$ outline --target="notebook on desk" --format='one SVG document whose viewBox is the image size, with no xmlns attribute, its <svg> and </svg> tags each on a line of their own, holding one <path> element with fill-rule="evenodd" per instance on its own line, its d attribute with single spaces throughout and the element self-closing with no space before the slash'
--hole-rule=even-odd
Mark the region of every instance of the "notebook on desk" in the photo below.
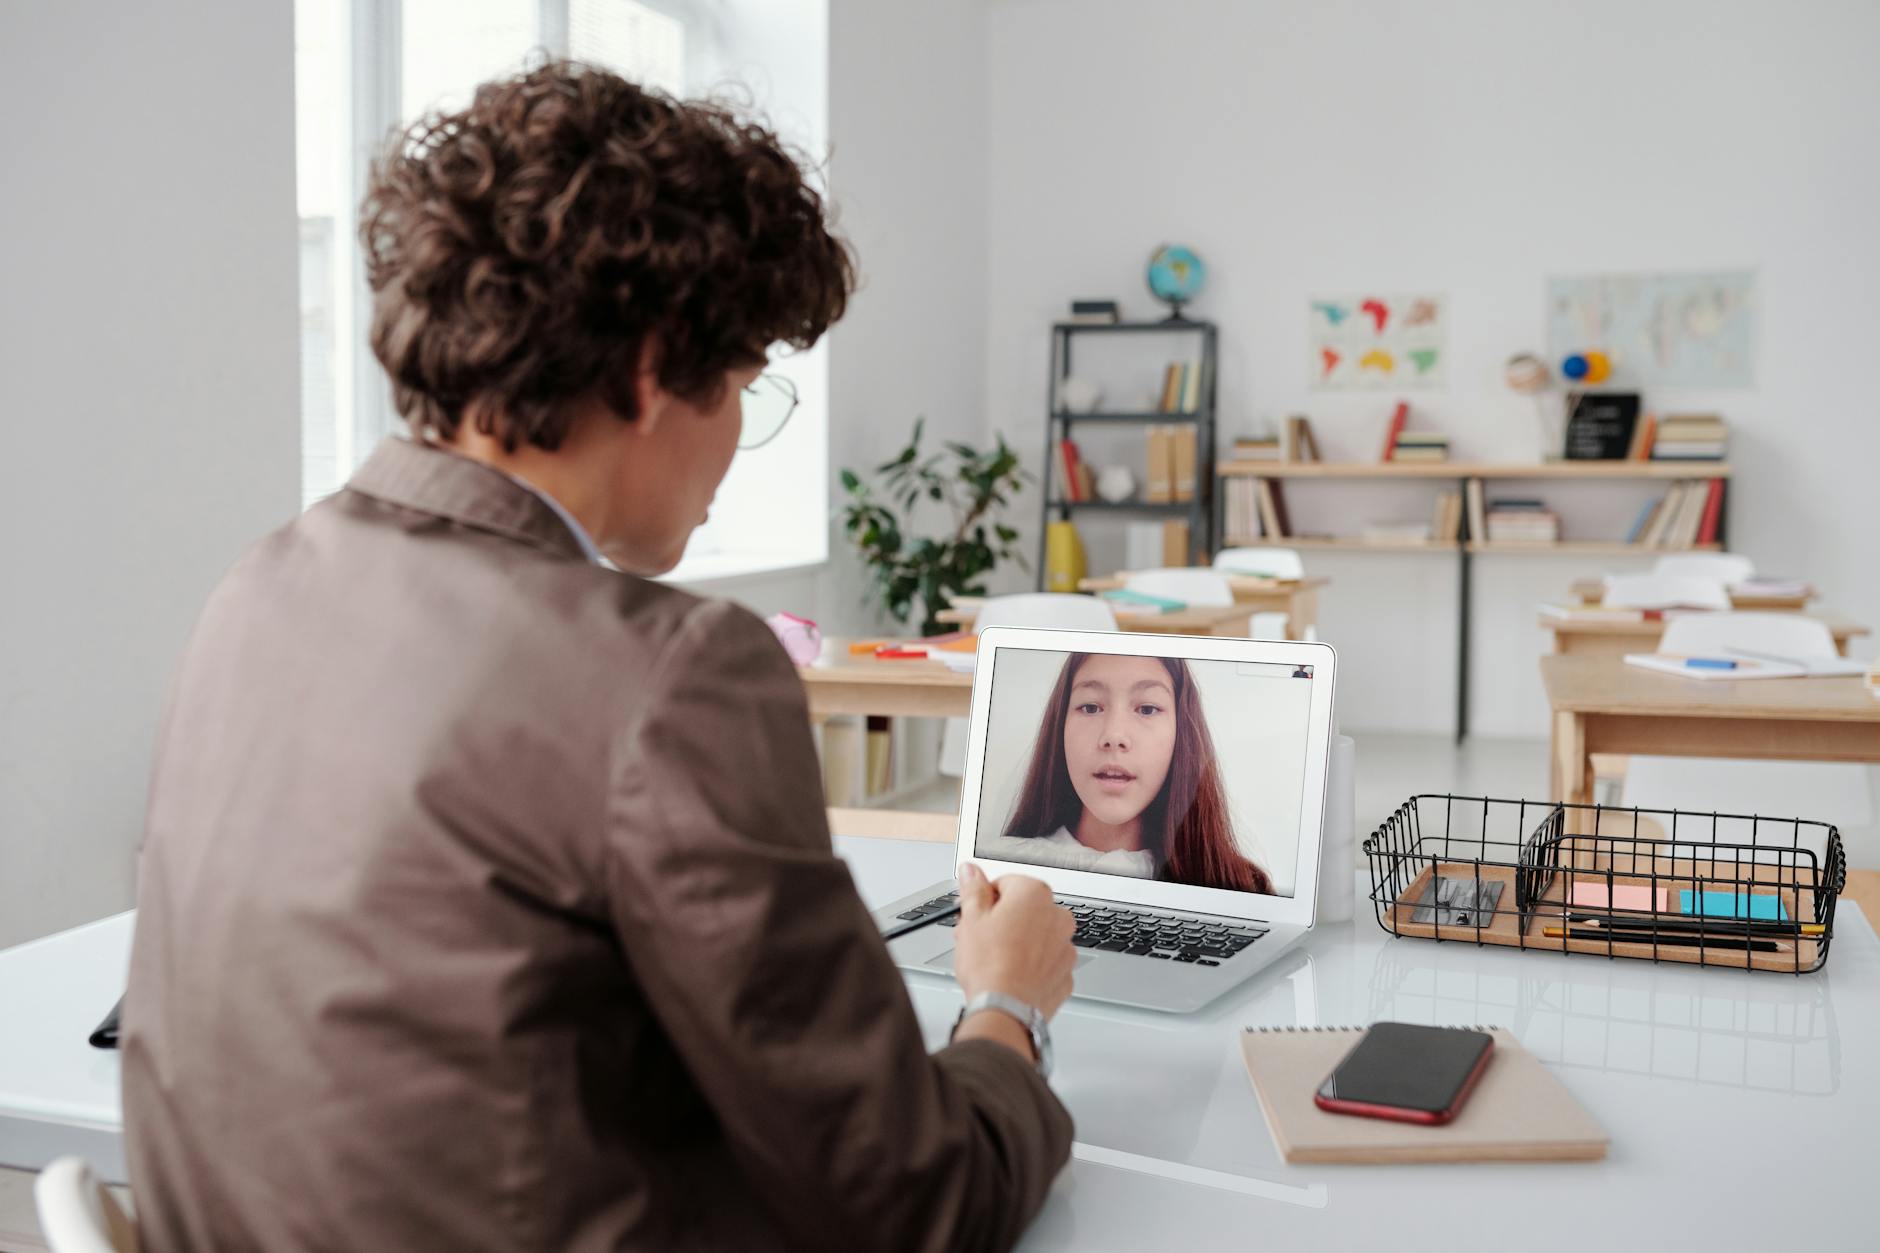
<svg viewBox="0 0 1880 1253">
<path fill-rule="evenodd" d="M 1482 1161 L 1600 1160 L 1609 1148 L 1606 1133 L 1552 1074 L 1505 1029 L 1485 1027 L 1495 1038 L 1495 1055 L 1457 1117 L 1445 1126 L 1427 1126 L 1326 1112 L 1314 1104 L 1313 1093 L 1364 1033 L 1364 1027 L 1333 1028 L 1246 1028 L 1241 1035 L 1242 1057 L 1276 1145 L 1287 1163 L 1448 1163 Z"/>
</svg>

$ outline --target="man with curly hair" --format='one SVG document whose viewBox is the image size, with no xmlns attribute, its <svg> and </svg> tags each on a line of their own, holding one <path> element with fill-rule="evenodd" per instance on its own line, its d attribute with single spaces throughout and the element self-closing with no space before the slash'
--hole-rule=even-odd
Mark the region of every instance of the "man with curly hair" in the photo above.
<svg viewBox="0 0 1880 1253">
<path fill-rule="evenodd" d="M 371 337 L 411 436 L 386 440 L 346 488 L 259 543 L 213 593 L 180 664 L 161 733 L 146 824 L 123 1053 L 127 1149 L 146 1250 L 1004 1249 L 1016 1241 L 1069 1152 L 1070 1120 L 1040 1074 L 1019 1018 L 982 1009 L 930 1056 L 903 987 L 830 841 L 800 682 L 762 622 L 644 578 L 674 566 L 730 464 L 771 345 L 810 346 L 844 312 L 853 269 L 816 192 L 771 132 L 722 108 L 670 100 L 593 69 L 557 62 L 482 88 L 463 112 L 429 118 L 376 165 L 361 224 L 375 306 Z M 1070 923 L 1040 883 L 966 876 L 956 952 L 961 984 L 1053 1013 L 1070 990 Z"/>
</svg>

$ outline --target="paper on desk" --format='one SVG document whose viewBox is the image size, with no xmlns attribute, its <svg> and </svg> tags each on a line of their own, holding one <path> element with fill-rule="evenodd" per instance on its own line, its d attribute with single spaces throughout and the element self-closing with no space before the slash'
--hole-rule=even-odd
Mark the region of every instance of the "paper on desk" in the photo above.
<svg viewBox="0 0 1880 1253">
<path fill-rule="evenodd" d="M 1709 680 L 1733 680 L 1804 677 L 1809 673 L 1797 665 L 1788 665 L 1738 657 L 1738 666 L 1728 669 L 1688 666 L 1685 657 L 1653 653 L 1648 654 L 1626 654 L 1623 659 L 1627 664 L 1692 679 Z"/>
</svg>

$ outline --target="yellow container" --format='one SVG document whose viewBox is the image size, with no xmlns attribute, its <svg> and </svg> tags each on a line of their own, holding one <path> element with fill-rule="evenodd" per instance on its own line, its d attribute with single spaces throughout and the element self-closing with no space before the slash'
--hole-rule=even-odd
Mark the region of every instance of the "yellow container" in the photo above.
<svg viewBox="0 0 1880 1253">
<path fill-rule="evenodd" d="M 1087 572 L 1086 555 L 1078 532 L 1070 520 L 1056 520 L 1047 524 L 1046 550 L 1045 590 L 1052 592 L 1076 593 Z"/>
</svg>

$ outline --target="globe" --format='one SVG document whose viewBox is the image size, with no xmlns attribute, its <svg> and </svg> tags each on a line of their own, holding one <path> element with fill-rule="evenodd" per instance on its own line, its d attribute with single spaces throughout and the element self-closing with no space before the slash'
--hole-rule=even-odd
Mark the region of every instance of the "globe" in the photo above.
<svg viewBox="0 0 1880 1253">
<path fill-rule="evenodd" d="M 1179 245 L 1163 245 L 1151 255 L 1147 276 L 1148 287 L 1155 297 L 1172 305 L 1176 316 L 1180 316 L 1182 305 L 1192 300 L 1202 290 L 1205 280 L 1205 268 L 1199 257 L 1189 248 Z"/>
</svg>

